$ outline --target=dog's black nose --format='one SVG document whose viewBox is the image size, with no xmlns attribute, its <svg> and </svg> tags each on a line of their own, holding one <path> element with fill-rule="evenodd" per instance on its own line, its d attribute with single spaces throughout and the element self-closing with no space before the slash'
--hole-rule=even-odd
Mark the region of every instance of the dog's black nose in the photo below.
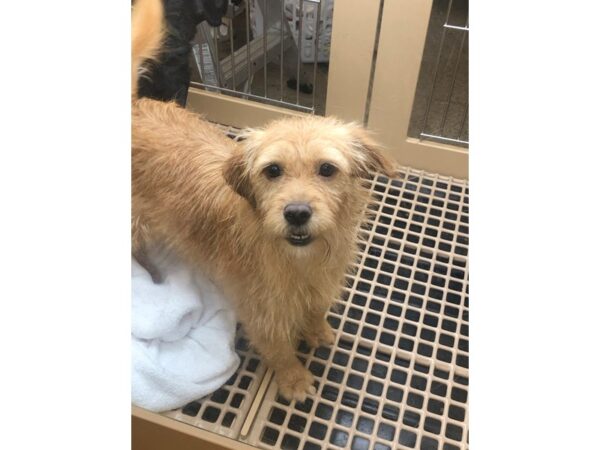
<svg viewBox="0 0 600 450">
<path fill-rule="evenodd" d="M 305 224 L 310 218 L 312 214 L 312 210 L 308 204 L 302 203 L 292 203 L 287 205 L 284 209 L 284 216 L 287 222 L 293 225 L 299 226 Z"/>
</svg>

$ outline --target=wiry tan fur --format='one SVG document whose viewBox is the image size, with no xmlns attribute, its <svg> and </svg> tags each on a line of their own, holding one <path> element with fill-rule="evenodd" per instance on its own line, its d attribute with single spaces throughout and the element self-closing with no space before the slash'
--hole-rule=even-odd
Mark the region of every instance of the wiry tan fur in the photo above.
<svg viewBox="0 0 600 450">
<path fill-rule="evenodd" d="M 324 317 L 337 295 L 348 264 L 354 253 L 357 227 L 368 196 L 360 180 L 370 169 L 390 173 L 392 167 L 382 156 L 365 131 L 353 124 L 345 124 L 330 118 L 310 117 L 277 121 L 260 130 L 249 130 L 240 143 L 230 140 L 216 127 L 174 104 L 143 99 L 132 102 L 132 238 L 134 254 L 154 242 L 165 243 L 198 269 L 210 275 L 235 303 L 238 315 L 251 342 L 274 372 L 281 393 L 285 398 L 304 400 L 306 393 L 314 393 L 313 377 L 294 355 L 298 339 L 303 336 L 311 346 L 333 343 L 333 334 Z M 304 230 L 312 235 L 314 241 L 303 247 L 294 247 L 286 240 L 290 231 L 283 215 L 283 208 L 290 202 L 309 203 L 314 213 Z M 263 169 L 271 163 L 280 164 L 284 175 L 269 180 Z M 318 175 L 319 167 L 325 161 L 339 169 L 331 178 Z"/>
<path fill-rule="evenodd" d="M 136 0 L 132 14 L 132 41 L 131 45 L 132 57 L 132 78 L 131 82 L 132 90 L 132 96 L 135 96 L 137 92 L 137 85 L 140 69 L 144 61 L 155 58 L 162 42 L 164 33 L 163 28 L 163 8 L 161 0 Z"/>
</svg>

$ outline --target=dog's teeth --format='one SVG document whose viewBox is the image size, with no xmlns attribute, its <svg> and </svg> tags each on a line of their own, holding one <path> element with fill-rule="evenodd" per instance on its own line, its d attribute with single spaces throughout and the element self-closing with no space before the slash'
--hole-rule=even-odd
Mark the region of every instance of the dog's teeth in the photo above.
<svg viewBox="0 0 600 450">
<path fill-rule="evenodd" d="M 293 235 L 292 233 L 291 237 L 294 239 L 307 239 L 308 237 L 308 235 Z"/>
</svg>

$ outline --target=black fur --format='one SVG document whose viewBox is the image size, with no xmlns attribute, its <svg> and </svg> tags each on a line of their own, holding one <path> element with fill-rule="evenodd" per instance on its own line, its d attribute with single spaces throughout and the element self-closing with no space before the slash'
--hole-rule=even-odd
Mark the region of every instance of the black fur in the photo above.
<svg viewBox="0 0 600 450">
<path fill-rule="evenodd" d="M 139 79 L 138 97 L 147 97 L 164 101 L 175 100 L 180 106 L 185 106 L 190 79 L 190 72 L 189 61 L 192 48 L 191 43 L 196 33 L 196 28 L 198 24 L 205 20 L 213 27 L 220 26 L 222 17 L 227 13 L 228 0 L 163 0 L 167 30 L 167 35 L 157 63 L 149 64 L 147 74 Z M 233 0 L 233 4 L 239 4 L 240 0 Z"/>
</svg>

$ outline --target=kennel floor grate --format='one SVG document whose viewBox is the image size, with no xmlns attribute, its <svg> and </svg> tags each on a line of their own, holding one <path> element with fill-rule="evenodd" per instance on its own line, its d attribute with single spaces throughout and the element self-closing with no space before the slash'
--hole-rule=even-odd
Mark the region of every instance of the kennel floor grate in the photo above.
<svg viewBox="0 0 600 450">
<path fill-rule="evenodd" d="M 253 371 L 248 371 L 248 360 L 260 361 L 243 338 L 238 338 L 238 349 L 245 360 L 233 382 L 221 389 L 247 396 L 245 404 L 230 403 L 234 395 L 229 394 L 225 403 L 216 403 L 212 397 L 193 403 L 193 416 L 184 413 L 192 404 L 167 415 L 207 430 L 216 432 L 260 448 L 313 450 L 322 449 L 430 449 L 451 450 L 468 448 L 468 309 L 468 244 L 469 190 L 466 181 L 403 168 L 393 180 L 378 176 L 369 182 L 373 201 L 362 227 L 357 258 L 347 276 L 342 292 L 327 318 L 337 334 L 334 346 L 310 349 L 301 343 L 297 354 L 315 376 L 318 392 L 302 403 L 286 401 L 278 395 L 270 373 L 259 361 Z M 229 414 L 235 414 L 237 422 L 226 428 L 221 422 Z M 247 386 L 237 381 L 249 376 L 253 381 Z"/>
<path fill-rule="evenodd" d="M 167 416 L 179 421 L 234 439 L 238 438 L 245 420 L 248 415 L 254 399 L 258 397 L 258 392 L 266 371 L 265 366 L 258 355 L 249 347 L 248 342 L 242 335 L 237 335 L 235 347 L 240 359 L 240 364 L 238 369 L 220 389 L 207 397 L 189 403 L 182 408 L 164 413 Z"/>
</svg>

